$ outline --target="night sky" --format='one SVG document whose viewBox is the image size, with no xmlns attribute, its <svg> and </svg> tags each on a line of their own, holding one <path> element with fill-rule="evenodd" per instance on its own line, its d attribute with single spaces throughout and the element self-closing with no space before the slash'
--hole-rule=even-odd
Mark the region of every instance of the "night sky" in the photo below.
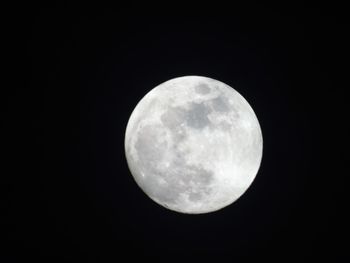
<svg viewBox="0 0 350 263">
<path fill-rule="evenodd" d="M 10 71 L 11 84 L 4 86 L 2 125 L 5 157 L 3 158 L 1 214 L 5 243 L 0 254 L 1 262 L 122 262 L 142 260 L 153 262 L 271 262 L 314 262 L 325 259 L 329 262 L 345 262 L 345 214 L 349 204 L 345 201 L 346 151 L 349 132 L 348 126 L 347 102 L 349 47 L 349 25 L 342 7 L 314 6 L 215 6 L 215 2 L 205 6 L 196 7 L 175 3 L 161 6 L 136 5 L 132 7 L 83 5 L 22 6 L 17 8 L 8 23 L 9 37 L 5 40 L 11 48 L 2 51 L 12 58 L 7 67 Z M 184 75 L 200 75 L 217 79 L 235 88 L 250 103 L 260 122 L 264 143 L 262 164 L 255 181 L 248 190 L 237 202 L 217 212 L 200 215 L 186 215 L 167 210 L 149 199 L 135 183 L 128 169 L 124 153 L 124 137 L 127 121 L 136 104 L 150 89 L 167 80 Z"/>
</svg>

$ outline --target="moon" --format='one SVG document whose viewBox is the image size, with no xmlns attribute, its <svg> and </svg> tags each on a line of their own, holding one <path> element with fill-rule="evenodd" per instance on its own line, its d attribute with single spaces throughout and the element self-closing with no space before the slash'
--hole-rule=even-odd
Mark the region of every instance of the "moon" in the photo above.
<svg viewBox="0 0 350 263">
<path fill-rule="evenodd" d="M 130 117 L 126 128 L 125 139 L 125 153 L 128 166 L 138 186 L 154 201 L 164 207 L 177 212 L 191 214 L 199 214 L 212 212 L 223 208 L 235 202 L 248 188 L 255 178 L 261 163 L 263 146 L 262 133 L 257 117 L 249 104 L 236 90 L 222 82 L 210 78 L 198 76 L 185 76 L 169 80 L 157 86 L 148 92 L 136 106 Z"/>
</svg>

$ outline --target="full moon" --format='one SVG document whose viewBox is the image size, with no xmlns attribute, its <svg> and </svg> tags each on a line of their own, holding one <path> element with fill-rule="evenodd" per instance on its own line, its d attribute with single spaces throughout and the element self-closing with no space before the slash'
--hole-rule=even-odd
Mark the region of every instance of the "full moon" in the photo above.
<svg viewBox="0 0 350 263">
<path fill-rule="evenodd" d="M 252 183 L 259 169 L 262 157 L 263 142 L 261 129 L 257 117 L 249 104 L 236 90 L 222 82 L 210 78 L 197 76 L 185 76 L 172 79 L 157 86 L 148 92 L 136 106 L 130 117 L 126 128 L 125 141 L 125 154 L 130 171 L 139 187 L 154 201 L 164 207 L 177 212 L 193 214 L 209 213 L 223 208 L 235 202 L 248 188 Z"/>
</svg>

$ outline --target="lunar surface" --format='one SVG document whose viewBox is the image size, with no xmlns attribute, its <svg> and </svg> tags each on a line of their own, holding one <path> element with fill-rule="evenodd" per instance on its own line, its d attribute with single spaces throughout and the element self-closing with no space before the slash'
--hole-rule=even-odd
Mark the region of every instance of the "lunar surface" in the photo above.
<svg viewBox="0 0 350 263">
<path fill-rule="evenodd" d="M 253 181 L 259 169 L 262 157 L 262 134 L 258 120 L 253 110 L 245 99 L 239 93 L 229 86 L 217 80 L 205 77 L 193 76 L 186 76 L 169 80 L 159 85 L 146 94 L 137 105 L 131 115 L 127 125 L 125 137 L 125 150 L 128 166 L 137 184 L 155 202 L 167 208 L 178 212 L 196 214 L 212 212 L 225 207 L 237 200 L 247 189 Z"/>
</svg>

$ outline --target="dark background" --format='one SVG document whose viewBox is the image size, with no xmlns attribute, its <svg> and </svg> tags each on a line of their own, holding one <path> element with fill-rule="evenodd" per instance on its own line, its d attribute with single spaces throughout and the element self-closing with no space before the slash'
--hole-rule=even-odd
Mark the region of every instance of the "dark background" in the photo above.
<svg viewBox="0 0 350 263">
<path fill-rule="evenodd" d="M 17 6 L 6 25 L 11 37 L 4 39 L 11 46 L 3 52 L 11 57 L 9 64 L 11 83 L 4 87 L 3 120 L 5 158 L 3 162 L 4 197 L 1 203 L 5 244 L 1 253 L 2 262 L 22 262 L 29 259 L 45 262 L 132 262 L 138 260 L 157 262 L 255 262 L 259 261 L 292 262 L 327 260 L 331 262 L 345 262 L 345 213 L 348 205 L 345 199 L 345 152 L 348 134 L 347 95 L 348 79 L 348 23 L 343 6 L 228 6 L 210 5 L 192 6 L 175 3 L 161 6 L 135 6 L 56 5 L 45 7 L 38 5 Z M 199 215 L 185 215 L 166 210 L 152 201 L 138 188 L 128 169 L 124 154 L 124 133 L 129 116 L 139 100 L 152 88 L 169 79 L 185 75 L 201 75 L 217 79 L 231 85 L 248 100 L 256 112 L 263 132 L 264 148 L 262 164 L 256 179 L 245 195 L 232 205 L 214 213 Z"/>
</svg>

